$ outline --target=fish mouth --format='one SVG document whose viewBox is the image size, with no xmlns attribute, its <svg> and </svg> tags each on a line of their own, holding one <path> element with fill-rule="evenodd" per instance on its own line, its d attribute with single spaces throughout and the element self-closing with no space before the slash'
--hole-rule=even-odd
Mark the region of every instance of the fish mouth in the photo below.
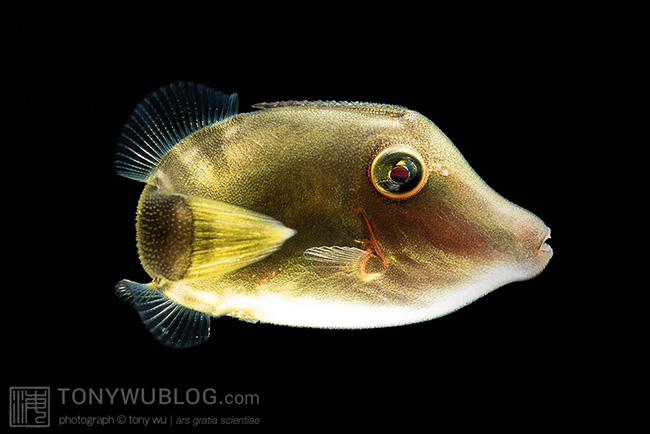
<svg viewBox="0 0 650 434">
<path fill-rule="evenodd" d="M 551 237 L 551 231 L 550 227 L 546 227 L 546 234 L 540 245 L 538 250 L 542 252 L 550 253 L 554 252 L 553 251 L 552 247 L 548 244 L 545 242 L 548 241 Z"/>
</svg>

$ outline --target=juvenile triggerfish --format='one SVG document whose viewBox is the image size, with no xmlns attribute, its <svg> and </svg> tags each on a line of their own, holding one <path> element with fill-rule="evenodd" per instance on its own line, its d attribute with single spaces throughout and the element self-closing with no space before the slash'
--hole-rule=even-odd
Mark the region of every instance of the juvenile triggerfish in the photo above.
<svg viewBox="0 0 650 434">
<path fill-rule="evenodd" d="M 122 279 L 115 288 L 119 297 L 134 307 L 153 336 L 168 347 L 190 347 L 208 339 L 211 318 L 226 315 L 249 321 L 295 326 L 344 329 L 394 326 L 428 320 L 450 313 L 505 284 L 535 277 L 551 259 L 550 230 L 538 217 L 504 199 L 483 182 L 452 143 L 432 122 L 417 112 L 398 106 L 372 103 L 291 101 L 255 104 L 253 112 L 237 114 L 237 95 L 226 95 L 194 82 L 178 82 L 153 91 L 135 108 L 122 131 L 114 165 L 120 175 L 146 183 L 135 214 L 138 257 L 153 282 L 144 284 Z"/>
</svg>

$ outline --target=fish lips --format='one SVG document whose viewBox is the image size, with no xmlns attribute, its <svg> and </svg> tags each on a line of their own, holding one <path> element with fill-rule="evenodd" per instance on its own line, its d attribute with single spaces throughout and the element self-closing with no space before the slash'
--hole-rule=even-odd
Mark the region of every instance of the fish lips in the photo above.
<svg viewBox="0 0 650 434">
<path fill-rule="evenodd" d="M 551 237 L 551 231 L 549 227 L 544 225 L 542 231 L 542 235 L 539 242 L 538 242 L 536 251 L 533 251 L 529 261 L 525 261 L 521 264 L 523 267 L 523 273 L 522 280 L 526 280 L 535 277 L 545 269 L 554 253 L 552 247 L 547 242 Z"/>
<path fill-rule="evenodd" d="M 553 250 L 551 246 L 546 242 L 550 239 L 551 239 L 551 229 L 550 227 L 546 227 L 546 234 L 541 243 L 538 250 L 540 252 L 538 253 L 551 255 L 553 254 Z"/>
</svg>

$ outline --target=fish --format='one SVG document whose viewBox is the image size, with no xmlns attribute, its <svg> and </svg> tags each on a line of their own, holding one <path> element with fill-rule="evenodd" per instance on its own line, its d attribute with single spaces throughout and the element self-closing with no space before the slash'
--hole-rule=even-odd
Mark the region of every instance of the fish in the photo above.
<svg viewBox="0 0 650 434">
<path fill-rule="evenodd" d="M 431 320 L 455 311 L 503 285 L 536 277 L 551 260 L 550 229 L 537 216 L 505 199 L 486 185 L 444 133 L 424 115 L 398 105 L 335 101 L 285 101 L 253 104 L 251 112 L 238 113 L 238 94 L 226 95 L 202 84 L 181 80 L 153 91 L 137 105 L 124 126 L 117 145 L 114 166 L 119 175 L 145 183 L 136 210 L 136 244 L 142 268 L 153 279 L 147 284 L 124 279 L 115 286 L 117 297 L 134 308 L 153 337 L 168 347 L 181 348 L 196 346 L 209 339 L 211 318 L 228 316 L 249 322 L 313 328 L 348 329 L 390 327 Z"/>
</svg>

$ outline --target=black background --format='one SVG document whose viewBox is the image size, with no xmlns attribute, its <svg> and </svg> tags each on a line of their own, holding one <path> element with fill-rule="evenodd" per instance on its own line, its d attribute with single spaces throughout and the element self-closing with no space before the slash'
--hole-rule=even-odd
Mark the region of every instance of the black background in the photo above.
<svg viewBox="0 0 650 434">
<path fill-rule="evenodd" d="M 568 291 L 576 290 L 566 278 L 572 252 L 567 242 L 572 217 L 563 206 L 573 199 L 567 160 L 585 148 L 574 137 L 580 126 L 574 115 L 583 90 L 581 58 L 586 41 L 557 15 L 519 11 L 516 18 L 498 10 L 474 10 L 470 18 L 406 9 L 375 15 L 340 10 L 322 22 L 314 20 L 324 10 L 296 16 L 290 10 L 257 10 L 221 13 L 167 9 L 136 17 L 128 10 L 62 10 L 53 8 L 7 13 L 3 77 L 3 105 L 5 186 L 5 243 L 10 246 L 5 272 L 13 283 L 4 288 L 6 369 L 9 385 L 77 388 L 150 387 L 214 389 L 219 393 L 259 394 L 260 405 L 231 407 L 128 408 L 128 413 L 212 416 L 247 415 L 260 418 L 263 427 L 434 427 L 446 425 L 555 427 L 574 410 L 574 398 L 582 393 L 579 330 L 569 320 Z M 451 315 L 425 323 L 376 330 L 332 331 L 249 324 L 228 318 L 213 319 L 210 340 L 194 349 L 172 350 L 153 340 L 134 311 L 116 298 L 113 287 L 122 278 L 146 282 L 135 248 L 134 212 L 143 185 L 114 174 L 113 156 L 121 128 L 135 105 L 150 91 L 176 80 L 194 80 L 226 93 L 239 92 L 242 113 L 255 102 L 286 100 L 344 100 L 399 104 L 423 113 L 448 135 L 480 176 L 497 192 L 541 217 L 552 229 L 555 254 L 546 270 L 533 280 L 509 284 Z M 86 415 L 120 412 L 113 408 L 65 408 L 56 411 Z"/>
</svg>

